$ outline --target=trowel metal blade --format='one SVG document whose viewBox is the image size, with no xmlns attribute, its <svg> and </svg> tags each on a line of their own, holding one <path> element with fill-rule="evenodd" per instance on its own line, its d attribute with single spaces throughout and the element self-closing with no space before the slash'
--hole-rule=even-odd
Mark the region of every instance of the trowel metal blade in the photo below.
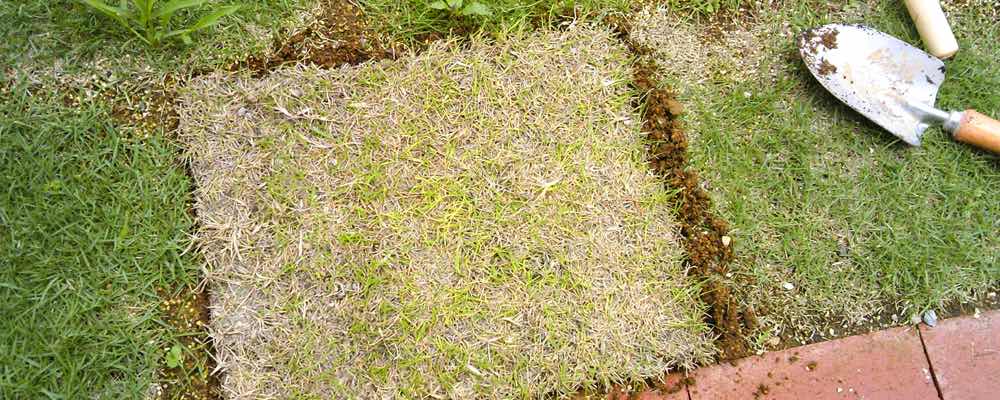
<svg viewBox="0 0 1000 400">
<path fill-rule="evenodd" d="M 944 64 L 936 58 L 892 36 L 864 26 L 856 25 L 831 24 L 811 29 L 803 33 L 799 42 L 800 53 L 808 68 L 820 83 L 836 97 L 863 115 L 911 145 L 920 145 L 920 137 L 928 125 L 923 109 L 933 107 L 938 89 L 944 79 Z"/>
</svg>

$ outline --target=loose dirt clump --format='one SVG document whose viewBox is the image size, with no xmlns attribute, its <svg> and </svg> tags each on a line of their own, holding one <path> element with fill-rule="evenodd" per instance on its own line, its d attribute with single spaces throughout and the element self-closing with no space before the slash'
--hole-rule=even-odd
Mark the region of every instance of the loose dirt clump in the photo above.
<svg viewBox="0 0 1000 400">
<path fill-rule="evenodd" d="M 829 49 L 833 49 L 837 48 L 837 36 L 839 31 L 835 29 L 831 29 L 826 31 L 821 35 L 820 42 L 825 48 Z"/>
<path fill-rule="evenodd" d="M 701 185 L 697 173 L 688 169 L 687 137 L 678 118 L 684 109 L 672 93 L 658 85 L 659 66 L 647 57 L 653 50 L 632 40 L 629 33 L 630 25 L 623 19 L 610 18 L 606 20 L 638 59 L 633 67 L 632 85 L 636 91 L 643 94 L 638 101 L 642 109 L 643 129 L 647 134 L 649 166 L 664 179 L 667 187 L 679 191 L 674 201 L 678 209 L 678 218 L 690 273 L 703 281 L 701 300 L 708 305 L 707 321 L 719 337 L 717 342 L 724 360 L 741 357 L 749 353 L 746 333 L 756 328 L 756 318 L 753 311 L 742 309 L 733 297 L 728 284 L 728 264 L 733 258 L 727 223 L 713 214 L 711 199 Z"/>
<path fill-rule="evenodd" d="M 249 70 L 260 76 L 282 65 L 299 62 L 326 68 L 332 68 L 344 65 L 354 65 L 373 59 L 394 58 L 399 50 L 369 28 L 362 11 L 354 4 L 345 0 L 328 0 L 323 3 L 322 10 L 314 22 L 304 29 L 292 35 L 282 42 L 277 41 L 271 54 L 252 56 L 231 66 L 230 70 Z"/>
<path fill-rule="evenodd" d="M 832 64 L 824 58 L 820 62 L 817 72 L 819 75 L 824 76 L 838 72 L 837 71 L 837 67 Z"/>
<path fill-rule="evenodd" d="M 810 54 L 816 54 L 820 50 L 820 46 L 828 50 L 837 48 L 837 37 L 840 31 L 836 29 L 829 29 L 823 30 L 820 34 L 820 30 L 810 29 L 802 34 L 800 38 L 800 47 L 805 49 L 806 52 Z"/>
</svg>

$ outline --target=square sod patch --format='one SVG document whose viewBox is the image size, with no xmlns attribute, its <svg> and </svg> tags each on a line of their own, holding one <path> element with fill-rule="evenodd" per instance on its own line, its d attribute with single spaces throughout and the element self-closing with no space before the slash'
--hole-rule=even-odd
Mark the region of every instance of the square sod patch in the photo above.
<svg viewBox="0 0 1000 400">
<path fill-rule="evenodd" d="M 634 382 L 706 358 L 713 350 L 694 285 L 686 279 L 667 192 L 644 164 L 644 147 L 628 83 L 630 67 L 626 49 L 605 30 L 574 26 L 566 30 L 467 43 L 437 43 L 418 55 L 330 71 L 301 67 L 280 70 L 262 79 L 221 74 L 196 79 L 183 92 L 181 129 L 196 179 L 200 246 L 206 258 L 212 292 L 212 332 L 225 376 L 222 386 L 231 397 L 380 398 L 517 398 L 572 394 L 578 389 L 618 382 Z"/>
</svg>

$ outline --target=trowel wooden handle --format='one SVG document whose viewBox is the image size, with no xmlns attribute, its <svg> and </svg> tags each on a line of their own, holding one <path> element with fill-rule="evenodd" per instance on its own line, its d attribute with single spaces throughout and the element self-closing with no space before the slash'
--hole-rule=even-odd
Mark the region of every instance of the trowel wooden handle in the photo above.
<svg viewBox="0 0 1000 400">
<path fill-rule="evenodd" d="M 930 53 L 936 57 L 943 59 L 953 56 L 958 51 L 958 44 L 938 0 L 905 0 L 909 13 L 915 24 L 922 40 Z"/>
<path fill-rule="evenodd" d="M 1000 154 L 1000 121 L 994 119 L 970 109 L 965 111 L 956 130 L 953 135 L 956 140 L 970 144 L 992 152 L 996 154 Z"/>
</svg>

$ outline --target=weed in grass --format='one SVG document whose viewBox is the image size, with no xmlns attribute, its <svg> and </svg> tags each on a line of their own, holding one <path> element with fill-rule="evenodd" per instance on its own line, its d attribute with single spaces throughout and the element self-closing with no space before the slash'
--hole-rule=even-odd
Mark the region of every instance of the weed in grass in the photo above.
<svg viewBox="0 0 1000 400">
<path fill-rule="evenodd" d="M 482 2 L 472 0 L 468 1 L 462 0 L 438 0 L 428 4 L 428 8 L 447 12 L 451 18 L 457 18 L 475 16 L 484 17 L 488 17 L 492 16 L 491 8 Z"/>
<path fill-rule="evenodd" d="M 158 290 L 161 300 L 159 310 L 162 320 L 170 329 L 172 343 L 167 343 L 162 351 L 163 360 L 158 372 L 156 388 L 161 398 L 175 400 L 208 400 L 220 398 L 220 390 L 212 343 L 207 334 L 209 320 L 209 296 L 207 287 L 185 285 L 176 290 Z"/>
<path fill-rule="evenodd" d="M 319 0 L 230 0 L 225 3 L 239 8 L 210 28 L 211 34 L 201 35 L 189 46 L 178 40 L 163 40 L 158 48 L 138 44 L 143 40 L 107 40 L 109 31 L 116 23 L 77 0 L 25 0 L 13 2 L 0 2 L 0 35 L 7 39 L 0 43 L 0 65 L 15 65 L 34 80 L 56 80 L 71 87 L 87 84 L 86 80 L 109 80 L 111 85 L 125 84 L 134 85 L 139 81 L 161 81 L 166 74 L 181 77 L 194 71 L 221 68 L 252 55 L 268 52 L 275 38 L 304 26 L 315 7 L 319 11 Z M 193 26 L 203 15 L 200 9 L 191 8 L 175 12 L 169 21 L 166 30 L 178 30 Z M 214 1 L 201 7 L 210 14 Z M 118 0 L 105 0 L 109 4 L 117 4 Z M 122 28 L 122 34 L 133 35 Z"/>
<path fill-rule="evenodd" d="M 225 6 L 219 7 L 205 15 L 189 26 L 181 29 L 171 29 L 170 22 L 173 16 L 180 11 L 201 6 L 205 4 L 208 0 L 171 0 L 161 4 L 158 0 L 121 0 L 115 7 L 100 0 L 78 0 L 82 3 L 112 19 L 147 45 L 157 47 L 164 40 L 176 38 L 187 44 L 192 44 L 191 34 L 195 32 L 218 24 L 222 18 L 233 13 L 238 10 L 238 6 Z"/>
<path fill-rule="evenodd" d="M 167 368 L 180 368 L 183 364 L 184 360 L 183 351 L 183 347 L 179 344 L 174 344 L 166 353 L 164 362 Z"/>
</svg>

